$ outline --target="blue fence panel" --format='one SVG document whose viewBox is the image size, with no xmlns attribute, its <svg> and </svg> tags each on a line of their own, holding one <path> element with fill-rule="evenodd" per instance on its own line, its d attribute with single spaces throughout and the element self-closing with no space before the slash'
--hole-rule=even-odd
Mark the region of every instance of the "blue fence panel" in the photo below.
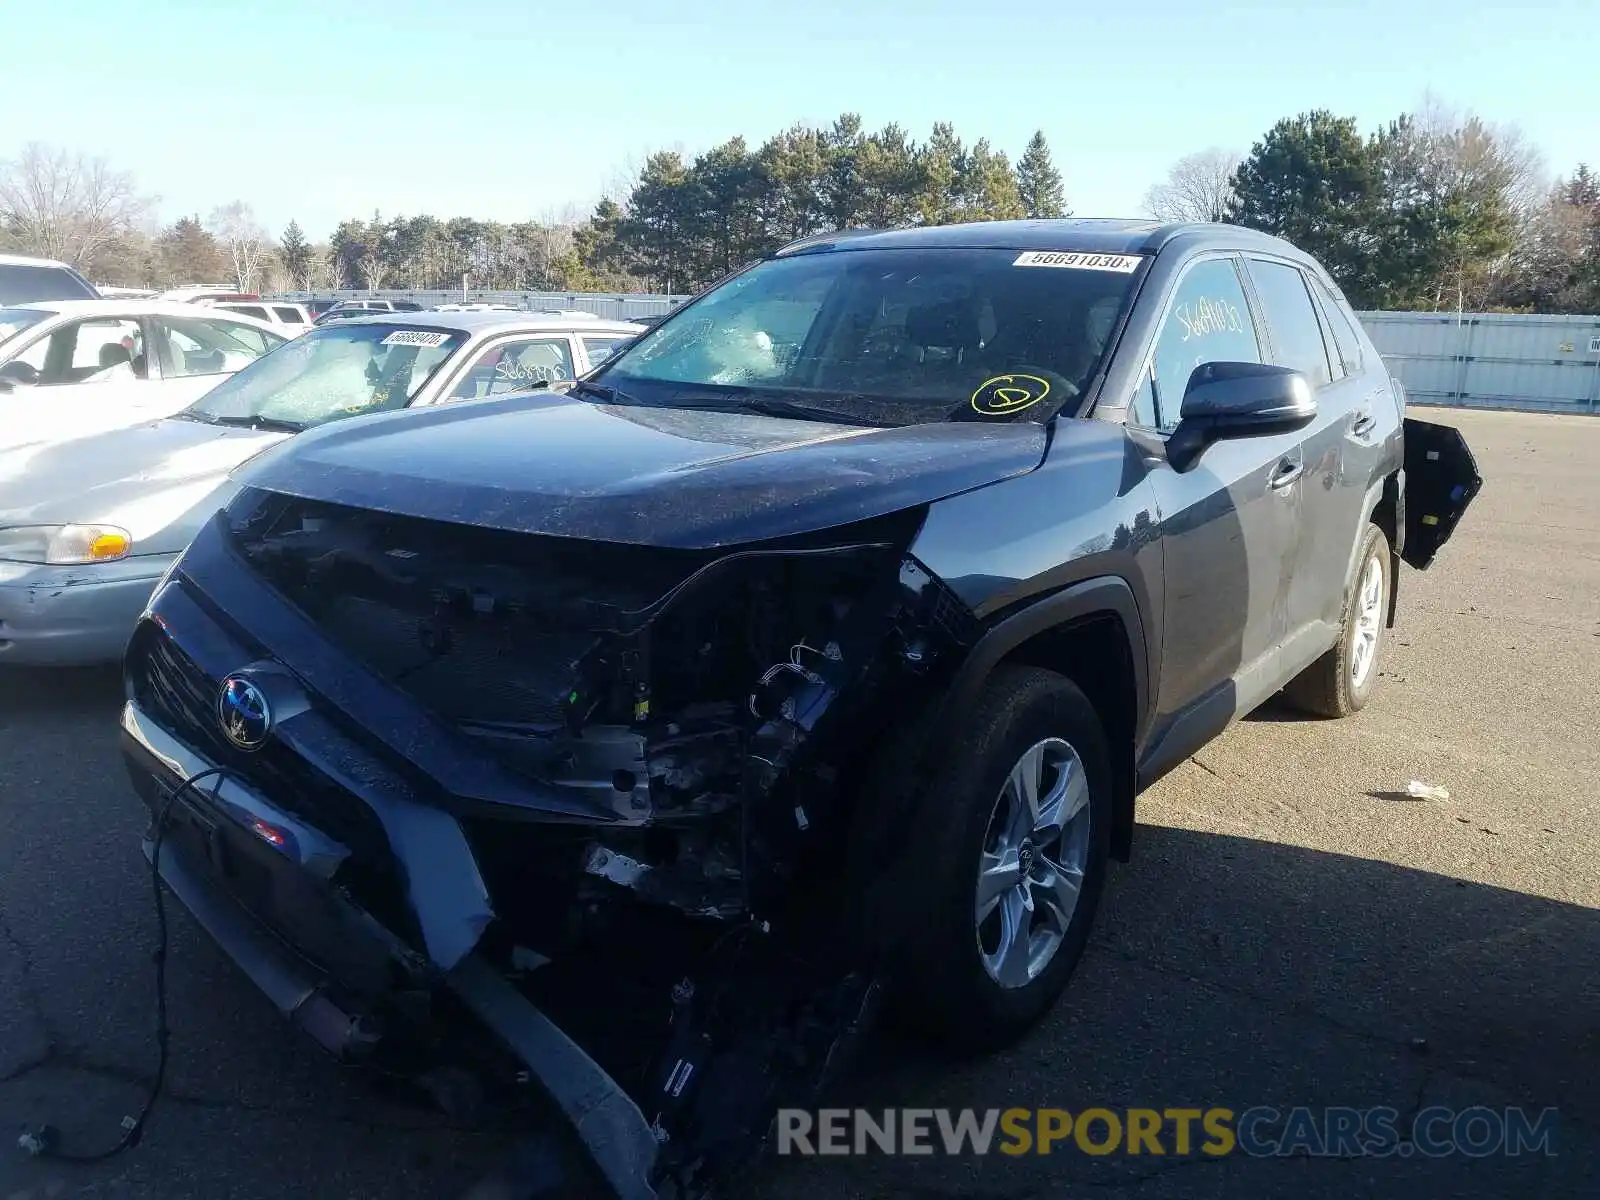
<svg viewBox="0 0 1600 1200">
<path fill-rule="evenodd" d="M 1367 312 L 1357 314 L 1391 371 L 1401 380 L 1411 401 L 1426 405 L 1588 413 L 1600 413 L 1600 316 Z"/>
</svg>

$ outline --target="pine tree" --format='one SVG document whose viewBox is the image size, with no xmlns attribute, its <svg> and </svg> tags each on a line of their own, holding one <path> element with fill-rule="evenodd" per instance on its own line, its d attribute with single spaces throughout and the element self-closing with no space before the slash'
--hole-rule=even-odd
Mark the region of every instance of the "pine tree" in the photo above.
<svg viewBox="0 0 1600 1200">
<path fill-rule="evenodd" d="M 297 221 L 291 220 L 285 229 L 280 240 L 280 261 L 296 287 L 307 287 L 306 279 L 311 259 L 311 249 Z"/>
<path fill-rule="evenodd" d="M 1071 215 L 1065 205 L 1062 176 L 1054 166 L 1048 145 L 1042 131 L 1034 132 L 1016 169 L 1017 188 L 1027 215 L 1033 218 L 1055 218 Z"/>
</svg>

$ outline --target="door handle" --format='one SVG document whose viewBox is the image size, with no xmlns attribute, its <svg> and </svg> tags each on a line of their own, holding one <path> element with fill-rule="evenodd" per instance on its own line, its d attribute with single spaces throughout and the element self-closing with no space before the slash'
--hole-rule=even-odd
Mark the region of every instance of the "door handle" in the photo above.
<svg viewBox="0 0 1600 1200">
<path fill-rule="evenodd" d="M 1282 459 L 1275 468 L 1269 480 L 1269 486 L 1275 490 L 1280 490 L 1289 486 L 1302 476 L 1304 469 L 1304 461 L 1297 459 Z"/>
<path fill-rule="evenodd" d="M 1370 410 L 1362 410 L 1354 414 L 1351 427 L 1351 432 L 1359 437 L 1368 433 L 1376 426 L 1376 418 Z"/>
</svg>

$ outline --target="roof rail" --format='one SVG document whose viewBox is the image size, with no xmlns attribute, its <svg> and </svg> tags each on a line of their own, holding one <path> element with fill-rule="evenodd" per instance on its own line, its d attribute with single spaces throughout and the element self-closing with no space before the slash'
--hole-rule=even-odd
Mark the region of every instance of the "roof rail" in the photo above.
<svg viewBox="0 0 1600 1200">
<path fill-rule="evenodd" d="M 865 227 L 851 227 L 845 229 L 819 233 L 797 239 L 785 244 L 774 252 L 774 258 L 797 252 L 814 245 L 825 244 L 857 237 L 866 236 L 884 232 L 880 229 Z"/>
</svg>

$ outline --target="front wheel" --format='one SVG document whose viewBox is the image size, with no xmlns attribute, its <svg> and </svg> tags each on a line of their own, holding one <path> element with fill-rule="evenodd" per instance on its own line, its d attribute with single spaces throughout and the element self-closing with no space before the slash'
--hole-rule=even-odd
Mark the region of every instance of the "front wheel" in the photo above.
<svg viewBox="0 0 1600 1200">
<path fill-rule="evenodd" d="M 1286 686 L 1284 696 L 1293 706 L 1316 715 L 1335 718 L 1348 716 L 1365 707 L 1375 688 L 1392 583 L 1390 576 L 1392 560 L 1388 538 L 1378 525 L 1368 525 L 1358 556 L 1355 581 L 1345 602 L 1338 643 Z"/>
<path fill-rule="evenodd" d="M 1072 682 L 1050 671 L 1029 667 L 1002 667 L 994 673 L 975 706 L 964 737 L 942 753 L 925 800 L 917 807 L 886 936 L 893 944 L 900 1011 L 941 1040 L 966 1049 L 996 1049 L 1013 1042 L 1044 1016 L 1062 992 L 1083 952 L 1104 883 L 1112 813 L 1112 780 L 1105 732 L 1092 704 Z"/>
</svg>

